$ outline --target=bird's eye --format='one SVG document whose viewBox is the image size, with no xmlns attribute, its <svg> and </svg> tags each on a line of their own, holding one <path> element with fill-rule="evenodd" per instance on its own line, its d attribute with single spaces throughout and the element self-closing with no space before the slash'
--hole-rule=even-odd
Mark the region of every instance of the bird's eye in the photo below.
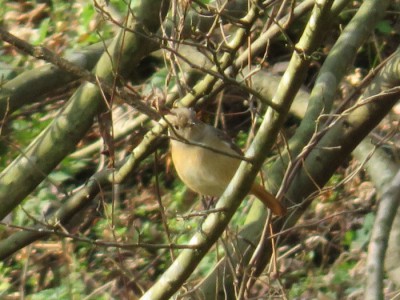
<svg viewBox="0 0 400 300">
<path fill-rule="evenodd" d="M 178 125 L 174 125 L 174 129 L 177 130 L 179 130 L 179 126 Z"/>
</svg>

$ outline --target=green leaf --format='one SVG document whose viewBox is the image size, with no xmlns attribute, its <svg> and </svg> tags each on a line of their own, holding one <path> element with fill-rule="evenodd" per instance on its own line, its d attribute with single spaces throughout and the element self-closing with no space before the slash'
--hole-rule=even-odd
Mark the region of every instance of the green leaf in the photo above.
<svg viewBox="0 0 400 300">
<path fill-rule="evenodd" d="M 366 215 L 364 220 L 363 227 L 356 231 L 355 234 L 355 238 L 351 244 L 351 249 L 354 250 L 360 249 L 367 245 L 369 241 L 371 232 L 372 230 L 375 217 L 373 213 L 370 213 Z"/>
<path fill-rule="evenodd" d="M 38 45 L 42 43 L 48 35 L 50 26 L 50 18 L 45 18 L 41 23 L 39 29 L 39 38 L 32 44 Z"/>
<path fill-rule="evenodd" d="M 380 22 L 376 25 L 376 28 L 380 33 L 388 35 L 389 34 L 393 32 L 393 29 L 391 25 L 388 20 L 384 20 Z"/>
</svg>

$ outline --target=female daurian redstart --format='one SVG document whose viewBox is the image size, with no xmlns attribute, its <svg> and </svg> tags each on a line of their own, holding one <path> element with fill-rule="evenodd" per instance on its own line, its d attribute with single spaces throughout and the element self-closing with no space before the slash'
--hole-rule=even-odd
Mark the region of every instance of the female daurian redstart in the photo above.
<svg viewBox="0 0 400 300">
<path fill-rule="evenodd" d="M 165 117 L 172 127 L 169 129 L 172 159 L 176 170 L 182 181 L 192 190 L 203 195 L 216 196 L 221 196 L 237 170 L 241 161 L 238 156 L 242 154 L 239 148 L 231 142 L 224 132 L 209 125 L 204 123 L 197 119 L 193 110 L 186 108 L 174 108 Z M 275 214 L 280 216 L 285 214 L 286 210 L 278 200 L 270 193 L 264 189 L 261 185 L 254 183 L 251 188 L 249 193 L 254 195 L 268 207 Z"/>
</svg>

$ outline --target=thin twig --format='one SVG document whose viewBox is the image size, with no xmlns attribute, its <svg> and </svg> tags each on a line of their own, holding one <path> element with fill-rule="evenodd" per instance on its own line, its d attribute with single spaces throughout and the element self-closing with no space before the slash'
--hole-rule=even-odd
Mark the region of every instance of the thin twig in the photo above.
<svg viewBox="0 0 400 300">
<path fill-rule="evenodd" d="M 95 240 L 88 238 L 68 233 L 60 230 L 56 228 L 51 229 L 47 229 L 42 227 L 37 228 L 33 227 L 22 226 L 4 223 L 5 222 L 0 222 L 0 225 L 10 228 L 18 229 L 26 231 L 44 233 L 42 234 L 54 235 L 66 238 L 70 238 L 75 241 L 91 244 L 97 246 L 107 247 L 111 247 L 123 249 L 134 249 L 138 248 L 155 249 L 198 249 L 199 247 L 195 245 L 191 245 L 175 244 L 176 243 L 168 244 L 142 243 L 123 243 L 111 242 L 100 240 Z"/>
</svg>

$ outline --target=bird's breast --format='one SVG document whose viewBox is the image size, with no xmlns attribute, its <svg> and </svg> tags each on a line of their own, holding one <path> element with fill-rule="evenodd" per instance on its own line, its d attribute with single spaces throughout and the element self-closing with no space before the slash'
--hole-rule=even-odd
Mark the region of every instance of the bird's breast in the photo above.
<svg viewBox="0 0 400 300">
<path fill-rule="evenodd" d="M 172 159 L 176 170 L 180 178 L 188 187 L 194 191 L 204 195 L 217 196 L 221 195 L 237 169 L 240 162 L 239 160 L 204 148 L 200 146 L 186 144 L 178 141 L 171 141 L 171 147 Z"/>
</svg>

